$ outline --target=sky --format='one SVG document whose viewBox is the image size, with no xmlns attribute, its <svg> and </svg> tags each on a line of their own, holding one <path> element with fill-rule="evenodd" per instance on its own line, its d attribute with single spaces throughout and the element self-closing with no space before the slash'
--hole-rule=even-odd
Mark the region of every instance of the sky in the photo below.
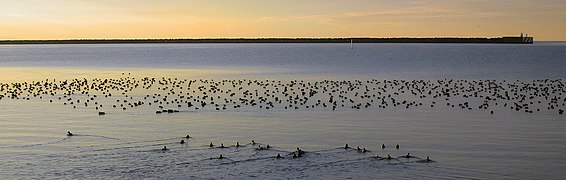
<svg viewBox="0 0 566 180">
<path fill-rule="evenodd" d="M 0 39 L 118 39 L 141 38 L 230 38 L 287 37 L 494 37 L 514 35 L 518 36 L 522 32 L 534 36 L 536 40 L 566 40 L 566 0 L 0 0 Z"/>
</svg>

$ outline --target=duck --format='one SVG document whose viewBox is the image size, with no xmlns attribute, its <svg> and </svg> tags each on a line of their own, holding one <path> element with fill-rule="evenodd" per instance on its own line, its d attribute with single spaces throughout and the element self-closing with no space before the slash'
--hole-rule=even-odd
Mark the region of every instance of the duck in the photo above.
<svg viewBox="0 0 566 180">
<path fill-rule="evenodd" d="M 299 156 L 300 157 L 302 153 L 303 155 L 304 151 L 301 149 L 297 147 L 297 153 Z"/>
</svg>

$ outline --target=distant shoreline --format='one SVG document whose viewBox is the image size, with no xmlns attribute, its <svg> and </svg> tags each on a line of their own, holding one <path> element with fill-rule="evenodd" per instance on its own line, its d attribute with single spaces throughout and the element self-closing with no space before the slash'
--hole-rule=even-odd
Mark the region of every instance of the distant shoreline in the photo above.
<svg viewBox="0 0 566 180">
<path fill-rule="evenodd" d="M 156 43 L 352 43 L 432 43 L 466 43 L 489 44 L 533 44 L 533 37 L 497 37 L 493 38 L 221 38 L 199 39 L 79 39 L 57 40 L 0 40 L 0 45 L 34 44 L 133 44 Z"/>
</svg>

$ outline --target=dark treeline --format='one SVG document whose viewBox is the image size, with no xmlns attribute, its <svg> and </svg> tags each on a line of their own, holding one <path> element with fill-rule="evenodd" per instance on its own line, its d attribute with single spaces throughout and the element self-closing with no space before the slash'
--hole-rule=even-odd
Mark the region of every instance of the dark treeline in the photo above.
<svg viewBox="0 0 566 180">
<path fill-rule="evenodd" d="M 354 43 L 503 43 L 532 44 L 532 37 L 499 37 L 497 38 L 228 38 L 206 39 L 81 39 L 59 40 L 0 40 L 0 44 L 123 44 L 146 43 L 350 43 L 351 41 Z"/>
</svg>

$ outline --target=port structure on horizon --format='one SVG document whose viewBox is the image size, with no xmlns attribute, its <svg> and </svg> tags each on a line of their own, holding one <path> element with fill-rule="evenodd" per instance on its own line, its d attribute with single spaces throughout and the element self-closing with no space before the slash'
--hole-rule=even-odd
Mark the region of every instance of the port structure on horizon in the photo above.
<svg viewBox="0 0 566 180">
<path fill-rule="evenodd" d="M 521 33 L 521 36 L 507 36 L 491 38 L 482 38 L 476 37 L 472 38 L 456 37 L 442 37 L 426 38 L 404 37 L 380 38 L 366 37 L 344 38 L 213 38 L 191 39 L 78 39 L 56 40 L 0 40 L 0 45 L 19 44 L 130 44 L 153 43 L 351 43 L 349 44 L 356 43 L 466 43 L 489 44 L 533 44 L 535 38 Z"/>
</svg>

